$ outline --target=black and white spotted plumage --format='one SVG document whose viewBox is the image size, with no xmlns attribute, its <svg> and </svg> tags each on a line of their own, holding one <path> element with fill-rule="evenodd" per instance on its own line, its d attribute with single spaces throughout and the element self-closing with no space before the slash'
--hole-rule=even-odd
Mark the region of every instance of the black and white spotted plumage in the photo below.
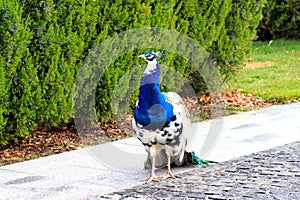
<svg viewBox="0 0 300 200">
<path fill-rule="evenodd" d="M 184 154 L 186 149 L 187 142 L 187 138 L 184 132 L 192 126 L 188 118 L 184 104 L 180 96 L 173 92 L 162 93 L 160 90 L 160 66 L 156 58 L 160 56 L 160 52 L 155 53 L 151 52 L 147 52 L 140 56 L 147 61 L 147 66 L 143 74 L 141 82 L 139 98 L 137 102 L 132 123 L 133 128 L 139 140 L 143 143 L 151 161 L 152 169 L 151 175 L 147 182 L 158 181 L 158 177 L 155 174 L 155 168 L 159 167 L 168 166 L 168 172 L 164 178 L 175 178 L 172 174 L 170 168 L 171 162 L 179 163 L 183 161 Z"/>
</svg>

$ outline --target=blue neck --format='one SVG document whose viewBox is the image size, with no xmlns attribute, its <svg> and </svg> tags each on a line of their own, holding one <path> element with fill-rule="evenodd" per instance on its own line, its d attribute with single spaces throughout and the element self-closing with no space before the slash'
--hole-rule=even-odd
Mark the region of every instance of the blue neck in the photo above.
<svg viewBox="0 0 300 200">
<path fill-rule="evenodd" d="M 174 116 L 173 111 L 173 106 L 169 103 L 165 101 L 166 99 L 165 95 L 161 93 L 160 86 L 160 75 L 161 73 L 160 66 L 157 61 L 155 62 L 148 63 L 146 70 L 145 70 L 141 80 L 140 89 L 139 102 L 134 114 L 136 121 L 140 124 L 144 126 L 151 126 L 151 129 L 163 128 L 161 127 L 170 122 L 171 118 Z"/>
</svg>

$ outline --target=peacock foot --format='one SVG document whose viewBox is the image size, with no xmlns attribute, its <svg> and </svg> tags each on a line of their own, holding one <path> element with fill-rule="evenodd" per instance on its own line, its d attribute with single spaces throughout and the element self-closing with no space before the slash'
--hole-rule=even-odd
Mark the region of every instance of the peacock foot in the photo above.
<svg viewBox="0 0 300 200">
<path fill-rule="evenodd" d="M 142 181 L 146 181 L 147 184 L 151 183 L 152 181 L 155 182 L 159 182 L 160 180 L 158 179 L 160 178 L 155 175 L 151 175 L 149 178 L 143 179 L 142 180 Z"/>
<path fill-rule="evenodd" d="M 173 172 L 169 171 L 161 178 L 164 180 L 168 179 L 169 178 L 177 179 L 176 178 L 172 173 Z"/>
</svg>

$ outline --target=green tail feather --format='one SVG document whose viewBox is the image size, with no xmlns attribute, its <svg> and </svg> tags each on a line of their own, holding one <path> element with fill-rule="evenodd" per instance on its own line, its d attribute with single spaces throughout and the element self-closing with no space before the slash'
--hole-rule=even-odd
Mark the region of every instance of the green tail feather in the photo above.
<svg viewBox="0 0 300 200">
<path fill-rule="evenodd" d="M 214 164 L 206 160 L 201 159 L 198 157 L 196 155 L 194 151 L 193 151 L 188 153 L 190 158 L 191 163 L 194 164 L 198 164 L 202 166 L 208 166 Z"/>
<path fill-rule="evenodd" d="M 162 54 L 162 58 L 165 62 L 166 60 L 166 50 L 160 50 L 160 51 Z"/>
</svg>

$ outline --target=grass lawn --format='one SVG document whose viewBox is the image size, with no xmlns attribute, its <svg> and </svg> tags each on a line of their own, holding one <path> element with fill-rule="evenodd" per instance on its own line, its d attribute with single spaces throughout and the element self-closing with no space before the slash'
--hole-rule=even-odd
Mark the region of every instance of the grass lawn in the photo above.
<svg viewBox="0 0 300 200">
<path fill-rule="evenodd" d="M 248 59 L 245 67 L 225 85 L 229 89 L 242 89 L 244 93 L 249 93 L 263 98 L 268 101 L 273 101 L 285 103 L 294 100 L 300 100 L 300 40 L 275 40 L 269 46 L 269 42 L 254 42 L 252 49 L 252 57 Z"/>
</svg>

